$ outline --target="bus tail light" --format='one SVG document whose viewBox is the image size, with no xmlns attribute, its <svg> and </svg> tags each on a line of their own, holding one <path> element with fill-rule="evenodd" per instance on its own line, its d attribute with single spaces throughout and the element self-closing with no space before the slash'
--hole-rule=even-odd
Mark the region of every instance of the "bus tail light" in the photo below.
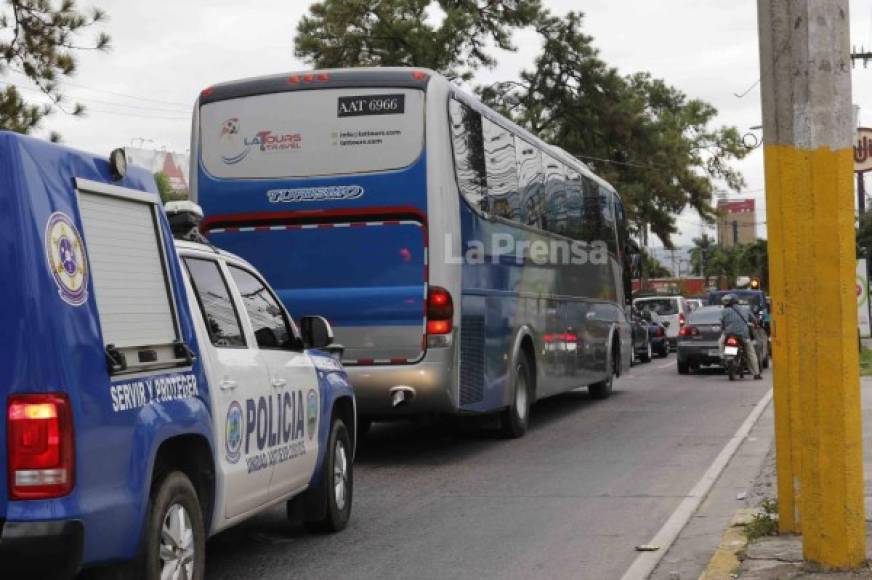
<svg viewBox="0 0 872 580">
<path fill-rule="evenodd" d="M 428 289 L 427 302 L 427 324 L 428 346 L 446 346 L 450 345 L 450 338 L 446 335 L 450 335 L 453 329 L 453 302 L 450 293 L 442 287 L 432 286 Z"/>
<path fill-rule="evenodd" d="M 295 74 L 288 77 L 287 81 L 289 84 L 296 85 L 301 83 L 326 82 L 330 80 L 330 77 L 328 73 L 321 72 L 316 74 L 315 73 Z"/>
<path fill-rule="evenodd" d="M 74 470 L 73 423 L 69 400 L 65 394 L 36 394 L 32 395 L 15 395 L 9 398 L 7 413 L 9 480 L 9 491 L 11 499 L 47 499 L 66 495 L 72 490 Z"/>
</svg>

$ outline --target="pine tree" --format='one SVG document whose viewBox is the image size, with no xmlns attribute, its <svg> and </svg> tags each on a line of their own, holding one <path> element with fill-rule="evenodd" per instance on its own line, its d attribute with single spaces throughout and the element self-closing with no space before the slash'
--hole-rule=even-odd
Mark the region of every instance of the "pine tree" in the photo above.
<svg viewBox="0 0 872 580">
<path fill-rule="evenodd" d="M 295 55 L 317 68 L 328 68 L 362 66 L 413 66 L 431 68 L 451 78 L 469 79 L 477 68 L 494 66 L 496 60 L 486 50 L 490 46 L 505 50 L 515 50 L 512 40 L 512 31 L 533 24 L 544 13 L 539 0 L 325 0 L 310 6 L 310 13 L 299 22 L 295 39 Z M 441 10 L 445 15 L 438 24 L 431 23 L 427 11 Z"/>
<path fill-rule="evenodd" d="M 82 43 L 79 38 L 85 30 L 106 19 L 105 12 L 95 8 L 87 14 L 79 11 L 74 0 L 4 0 L 0 7 L 0 129 L 28 133 L 38 127 L 45 116 L 58 109 L 73 115 L 84 114 L 84 106 L 78 103 L 68 104 L 60 86 L 60 80 L 75 73 L 77 62 L 77 52 L 84 50 L 108 50 L 110 38 L 106 33 L 98 33 L 94 40 Z M 22 95 L 17 83 L 10 82 L 10 72 L 28 80 L 49 99 L 47 104 L 30 104 Z"/>
</svg>

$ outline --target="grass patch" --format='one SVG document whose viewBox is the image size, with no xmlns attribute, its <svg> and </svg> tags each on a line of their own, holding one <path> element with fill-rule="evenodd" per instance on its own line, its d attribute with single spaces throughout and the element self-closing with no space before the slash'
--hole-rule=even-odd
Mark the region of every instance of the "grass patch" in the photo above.
<svg viewBox="0 0 872 580">
<path fill-rule="evenodd" d="M 866 376 L 872 376 L 872 349 L 862 348 L 860 354 L 860 374 Z"/>
<path fill-rule="evenodd" d="M 752 520 L 749 524 L 745 526 L 745 533 L 750 543 L 761 537 L 778 535 L 778 531 L 777 500 L 768 498 L 761 503 L 762 512 L 754 515 Z"/>
</svg>

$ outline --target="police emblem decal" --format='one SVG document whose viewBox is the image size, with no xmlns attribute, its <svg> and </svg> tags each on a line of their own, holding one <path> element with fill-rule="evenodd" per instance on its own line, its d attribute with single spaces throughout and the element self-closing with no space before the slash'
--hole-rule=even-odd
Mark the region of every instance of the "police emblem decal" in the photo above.
<svg viewBox="0 0 872 580">
<path fill-rule="evenodd" d="M 85 303 L 88 297 L 87 292 L 88 269 L 84 245 L 80 234 L 70 217 L 62 212 L 54 212 L 49 217 L 45 231 L 45 249 L 48 265 L 54 281 L 58 288 L 59 295 L 64 301 L 73 306 L 79 306 Z"/>
<path fill-rule="evenodd" d="M 234 400 L 229 406 L 225 426 L 225 451 L 226 459 L 232 464 L 237 463 L 241 457 L 241 449 L 243 426 L 243 418 L 241 405 Z"/>
<path fill-rule="evenodd" d="M 310 389 L 307 394 L 306 414 L 307 418 L 307 426 L 308 438 L 310 441 L 314 439 L 317 422 L 318 408 L 318 404 L 317 395 L 314 389 Z"/>
</svg>

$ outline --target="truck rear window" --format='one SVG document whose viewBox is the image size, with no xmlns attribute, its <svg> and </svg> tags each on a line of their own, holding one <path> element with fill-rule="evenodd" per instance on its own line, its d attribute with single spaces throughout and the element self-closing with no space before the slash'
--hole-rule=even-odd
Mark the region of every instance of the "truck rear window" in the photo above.
<svg viewBox="0 0 872 580">
<path fill-rule="evenodd" d="M 361 173 L 403 168 L 414 162 L 422 152 L 424 131 L 424 92 L 414 89 L 378 88 L 303 90 L 252 96 L 214 102 L 201 106 L 199 127 L 201 155 L 206 170 L 217 178 L 278 178 Z"/>
</svg>

